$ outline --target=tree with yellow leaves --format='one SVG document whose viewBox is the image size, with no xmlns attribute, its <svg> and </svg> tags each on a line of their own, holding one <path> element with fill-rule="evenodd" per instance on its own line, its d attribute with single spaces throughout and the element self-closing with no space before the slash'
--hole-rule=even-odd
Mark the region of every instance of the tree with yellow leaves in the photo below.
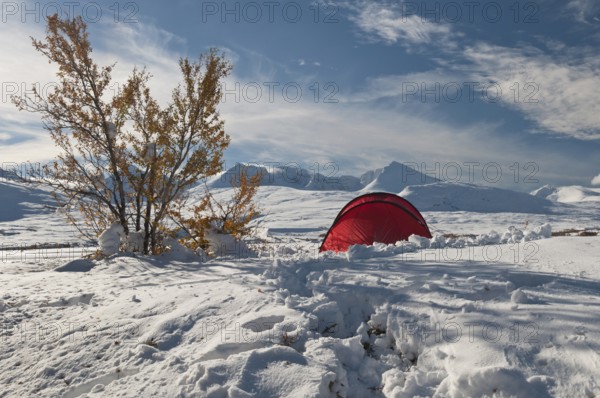
<svg viewBox="0 0 600 398">
<path fill-rule="evenodd" d="M 66 210 L 69 218 L 82 232 L 97 235 L 117 221 L 127 236 L 139 235 L 143 240 L 141 251 L 146 254 L 160 252 L 162 239 L 176 233 L 179 225 L 188 225 L 187 232 L 200 239 L 204 229 L 195 227 L 186 219 L 180 219 L 188 197 L 188 189 L 220 171 L 223 164 L 223 154 L 230 141 L 216 107 L 222 99 L 221 80 L 230 73 L 232 65 L 214 48 L 194 62 L 186 58 L 179 60 L 182 83 L 173 90 L 170 103 L 162 108 L 152 96 L 148 84 L 150 76 L 145 70 L 134 70 L 120 92 L 110 94 L 113 65 L 99 67 L 91 58 L 92 48 L 89 41 L 86 25 L 80 17 L 65 21 L 55 15 L 47 18 L 47 37 L 42 41 L 32 39 L 33 46 L 58 68 L 58 84 L 44 99 L 34 90 L 33 96 L 12 98 L 19 109 L 41 114 L 45 126 L 59 150 L 58 159 L 45 167 L 43 181 L 55 188 L 55 197 Z M 250 194 L 233 200 L 240 209 L 247 208 L 256 190 Z M 246 216 L 236 212 L 234 220 L 247 224 Z M 196 219 L 215 216 L 210 212 L 194 215 Z M 235 233 L 243 230 L 229 227 Z"/>
</svg>

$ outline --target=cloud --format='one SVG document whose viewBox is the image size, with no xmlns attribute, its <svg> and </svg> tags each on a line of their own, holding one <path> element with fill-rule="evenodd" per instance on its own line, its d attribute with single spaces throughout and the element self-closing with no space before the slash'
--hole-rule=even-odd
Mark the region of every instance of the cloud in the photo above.
<svg viewBox="0 0 600 398">
<path fill-rule="evenodd" d="M 451 27 L 447 24 L 435 23 L 427 20 L 417 15 L 407 15 L 403 12 L 402 8 L 396 5 L 388 5 L 375 2 L 370 2 L 362 1 L 357 3 L 346 3 L 345 6 L 350 9 L 352 13 L 349 19 L 354 23 L 373 40 L 380 41 L 390 44 L 400 43 L 406 45 L 414 45 L 431 43 L 436 40 L 445 40 L 451 35 Z"/>
<path fill-rule="evenodd" d="M 46 162 L 58 153 L 47 132 L 43 129 L 40 115 L 27 112 L 19 112 L 11 101 L 11 96 L 26 96 L 34 83 L 41 89 L 42 93 L 56 85 L 55 67 L 49 64 L 45 58 L 32 47 L 30 37 L 41 39 L 45 36 L 45 25 L 41 23 L 22 23 L 17 19 L 9 19 L 2 25 L 3 33 L 0 37 L 0 74 L 2 78 L 0 136 L 10 144 L 0 146 L 0 159 L 4 162 L 28 161 L 33 162 Z M 94 49 L 93 58 L 100 65 L 117 64 L 113 72 L 114 84 L 108 89 L 117 91 L 134 67 L 145 67 L 154 76 L 149 85 L 156 97 L 166 101 L 179 78 L 177 61 L 183 52 L 168 49 L 185 47 L 185 41 L 161 29 L 140 23 L 134 24 L 124 24 L 100 21 L 99 23 L 89 24 L 90 38 Z"/>
<path fill-rule="evenodd" d="M 491 103 L 495 102 L 519 111 L 538 126 L 534 131 L 576 138 L 582 140 L 594 140 L 600 138 L 600 93 L 597 89 L 600 85 L 600 56 L 593 52 L 575 48 L 561 53 L 561 56 L 554 56 L 532 47 L 512 48 L 485 43 L 480 43 L 466 47 L 454 56 L 464 61 L 460 66 L 440 61 L 437 68 L 429 71 L 404 75 L 394 75 L 382 76 L 369 80 L 366 89 L 357 95 L 358 100 L 375 100 L 381 98 L 406 95 L 410 83 L 430 88 L 437 84 L 443 87 L 461 87 L 463 102 L 470 91 L 477 95 L 486 94 L 484 101 Z M 454 91 L 449 89 L 448 96 L 454 95 Z"/>
<path fill-rule="evenodd" d="M 462 172 L 468 172 L 464 162 L 478 162 L 477 181 L 482 182 L 481 168 L 493 161 L 503 166 L 504 177 L 501 182 L 508 186 L 513 185 L 514 177 L 509 167 L 516 162 L 523 164 L 535 162 L 541 171 L 533 176 L 542 180 L 553 173 L 560 179 L 566 170 L 573 170 L 572 159 L 554 150 L 542 151 L 524 144 L 518 136 L 507 134 L 498 123 L 450 123 L 437 113 L 421 107 L 402 106 L 391 108 L 379 104 L 367 94 L 363 95 L 364 100 L 350 102 L 341 97 L 339 103 L 316 103 L 310 98 L 296 103 L 286 102 L 277 94 L 272 104 L 265 99 L 256 103 L 228 101 L 221 109 L 226 123 L 226 130 L 232 137 L 231 151 L 235 153 L 238 160 L 250 162 L 297 162 L 309 167 L 315 162 L 333 162 L 339 165 L 341 174 L 358 174 L 370 169 L 381 167 L 393 160 L 423 164 L 429 169 L 441 168 L 450 161 L 463 165 Z"/>
<path fill-rule="evenodd" d="M 551 132 L 585 140 L 600 138 L 600 93 L 597 89 L 600 85 L 600 57 L 597 53 L 574 49 L 562 56 L 553 56 L 531 47 L 511 48 L 488 44 L 479 44 L 465 48 L 464 57 L 473 64 L 469 66 L 471 77 L 478 82 L 491 82 L 497 84 L 501 95 L 499 99 L 503 104 L 519 110 L 538 125 L 542 131 Z"/>
<path fill-rule="evenodd" d="M 454 83 L 460 81 L 461 79 L 456 71 L 437 69 L 429 71 L 399 75 L 386 75 L 373 78 L 368 78 L 364 87 L 351 95 L 346 96 L 345 100 L 349 102 L 355 102 L 374 101 L 386 98 L 392 98 L 396 97 L 397 101 L 406 104 L 412 100 L 423 103 L 435 103 L 433 97 L 429 95 L 429 101 L 423 101 L 422 94 L 424 95 L 425 90 L 421 90 L 422 87 L 432 89 L 436 84 L 443 85 L 447 83 Z M 412 94 L 417 86 L 416 92 Z M 437 90 L 441 93 L 442 90 Z"/>
<path fill-rule="evenodd" d="M 255 102 L 242 95 L 236 102 L 230 94 L 220 108 L 226 124 L 226 131 L 232 138 L 232 144 L 226 155 L 228 160 L 252 161 L 301 162 L 309 166 L 314 162 L 334 162 L 340 165 L 340 174 L 357 174 L 371 168 L 380 167 L 392 160 L 424 162 L 428 165 L 453 161 L 500 162 L 504 165 L 517 161 L 539 161 L 543 171 L 570 170 L 565 159 L 557 153 L 536 155 L 520 142 L 503 134 L 499 125 L 492 123 L 464 123 L 456 126 L 421 108 L 419 112 L 407 106 L 392 108 L 376 103 L 382 93 L 388 96 L 398 95 L 399 82 L 405 79 L 423 81 L 441 81 L 468 75 L 463 71 L 440 68 L 430 72 L 404 76 L 385 76 L 370 80 L 352 101 L 340 93 L 336 94 L 337 103 L 324 103 L 323 94 L 316 102 L 310 87 L 316 76 L 290 75 L 296 71 L 247 49 L 240 49 L 238 57 L 247 66 L 225 80 L 229 90 L 238 82 L 244 87 L 244 82 L 281 82 L 274 92 L 274 100 L 270 102 L 267 87 L 263 86 L 260 100 Z M 154 26 L 140 23 L 131 25 L 93 25 L 90 36 L 95 50 L 93 55 L 100 65 L 119 61 L 113 75 L 117 81 L 124 81 L 134 66 L 145 66 L 152 75 L 151 88 L 161 102 L 168 101 L 172 89 L 180 79 L 176 60 L 186 53 L 186 41 Z M 2 27 L 9 29 L 0 38 L 0 68 L 4 77 L 19 82 L 48 82 L 53 80 L 54 70 L 31 48 L 28 36 L 42 37 L 44 32 L 41 25 L 18 24 Z M 54 155 L 54 147 L 47 133 L 42 129 L 39 115 L 17 112 L 12 104 L 2 104 L 1 138 L 8 138 L 8 144 L 0 146 L 0 160 L 5 161 L 46 161 Z M 282 85 L 290 81 L 298 83 L 304 92 L 300 101 L 294 102 L 283 98 Z M 501 71 L 470 54 L 478 76 L 502 76 Z M 513 56 L 507 48 L 476 48 L 491 62 L 498 60 L 492 53 L 497 50 L 504 56 Z M 521 54 L 525 60 L 536 59 L 535 66 L 545 60 L 538 54 Z M 506 153 L 511 153 L 511 162 L 504 159 Z"/>
<path fill-rule="evenodd" d="M 2 27 L 3 33 L 0 37 L 0 77 L 2 75 L 0 107 L 0 134 L 5 142 L 0 145 L 0 162 L 35 161 L 43 160 L 53 155 L 53 145 L 48 146 L 44 144 L 48 135 L 41 127 L 42 123 L 38 115 L 26 112 L 19 112 L 11 100 L 11 96 L 24 97 L 35 83 L 42 92 L 51 86 L 55 80 L 55 69 L 44 60 L 33 48 L 31 44 L 30 36 L 41 38 L 45 36 L 44 25 L 35 23 L 24 24 L 18 19 L 8 18 Z"/>
<path fill-rule="evenodd" d="M 600 56 L 596 51 L 583 47 L 567 47 L 559 41 L 545 40 L 548 52 L 522 44 L 517 48 L 506 47 L 484 42 L 469 42 L 467 37 L 460 32 L 453 31 L 449 24 L 434 23 L 416 15 L 407 15 L 403 10 L 404 2 L 395 5 L 379 2 L 343 3 L 352 13 L 350 19 L 373 40 L 408 45 L 426 45 L 440 52 L 433 62 L 436 69 L 411 76 L 384 76 L 370 80 L 361 100 L 395 96 L 402 94 L 403 84 L 412 82 L 435 83 L 476 83 L 478 94 L 483 90 L 492 98 L 498 95 L 497 103 L 517 110 L 537 125 L 535 132 L 542 132 L 585 140 L 600 139 L 600 92 L 595 88 L 600 87 Z M 598 12 L 600 6 L 596 0 L 570 0 L 566 6 L 583 20 Z M 454 40 L 460 37 L 465 40 Z"/>
<path fill-rule="evenodd" d="M 179 71 L 178 60 L 186 55 L 186 40 L 154 25 L 145 23 L 127 24 L 101 21 L 101 23 L 89 25 L 90 37 L 94 50 L 93 56 L 96 62 L 101 65 L 117 63 L 112 75 L 116 85 L 124 84 L 127 78 L 135 67 L 144 68 L 151 74 L 150 87 L 155 97 L 164 105 L 170 98 L 172 90 L 179 81 Z"/>
<path fill-rule="evenodd" d="M 600 174 L 596 176 L 591 180 L 591 185 L 596 186 L 600 186 Z"/>
<path fill-rule="evenodd" d="M 600 6 L 596 0 L 568 0 L 566 6 L 568 11 L 574 16 L 577 21 L 584 23 L 598 23 L 600 15 L 599 16 Z"/>
</svg>

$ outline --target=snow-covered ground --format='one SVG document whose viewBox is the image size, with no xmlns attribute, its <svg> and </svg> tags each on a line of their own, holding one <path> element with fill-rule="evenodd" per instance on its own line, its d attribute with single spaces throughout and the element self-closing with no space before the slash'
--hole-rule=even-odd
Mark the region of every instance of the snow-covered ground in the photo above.
<svg viewBox="0 0 600 398">
<path fill-rule="evenodd" d="M 564 203 L 596 202 L 600 201 L 600 188 L 594 188 L 579 186 L 551 187 L 546 185 L 532 192 L 532 195 L 549 199 L 557 202 Z"/>
<path fill-rule="evenodd" d="M 439 182 L 407 190 L 421 194 L 430 189 L 429 202 L 421 202 L 424 216 L 435 236 L 430 242 L 417 239 L 388 246 L 353 247 L 348 254 L 317 253 L 320 241 L 338 212 L 357 192 L 299 189 L 276 186 L 261 187 L 257 198 L 263 214 L 257 225 L 258 240 L 246 247 L 220 253 L 224 256 L 203 262 L 180 250 L 157 258 L 122 254 L 99 262 L 80 258 L 96 248 L 75 246 L 82 241 L 52 208 L 46 193 L 13 182 L 2 182 L 0 192 L 9 204 L 0 211 L 0 256 L 0 397 L 42 396 L 89 397 L 409 397 L 592 397 L 600 395 L 600 266 L 600 236 L 548 237 L 547 222 L 553 229 L 600 229 L 600 204 L 589 201 L 581 203 L 532 202 L 520 195 L 500 197 L 512 205 L 511 213 L 491 202 L 489 208 L 442 208 L 435 203 L 461 203 L 491 200 L 487 190 L 472 191 L 460 198 L 451 186 L 442 196 Z M 70 247 L 49 249 L 47 245 L 59 243 Z M 442 239 L 440 234 L 469 235 Z M 532 203 L 544 203 L 545 207 L 532 209 Z M 520 209 L 515 197 L 528 206 Z"/>
</svg>

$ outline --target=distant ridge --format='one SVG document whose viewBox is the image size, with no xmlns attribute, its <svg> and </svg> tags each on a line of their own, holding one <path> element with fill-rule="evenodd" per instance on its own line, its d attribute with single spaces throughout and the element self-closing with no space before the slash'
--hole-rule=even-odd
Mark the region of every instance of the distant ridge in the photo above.
<svg viewBox="0 0 600 398">
<path fill-rule="evenodd" d="M 260 173 L 262 186 L 279 186 L 303 190 L 328 191 L 373 192 L 388 192 L 398 194 L 410 201 L 421 211 L 463 211 L 496 213 L 503 212 L 548 214 L 554 202 L 582 200 L 600 200 L 600 189 L 578 187 L 565 190 L 547 185 L 529 194 L 508 189 L 456 182 L 446 182 L 421 172 L 407 165 L 397 162 L 392 162 L 385 167 L 366 172 L 357 178 L 352 176 L 328 177 L 310 170 L 297 167 L 268 167 L 238 164 L 211 180 L 208 185 L 213 188 L 229 188 L 244 166 L 250 176 Z"/>
<path fill-rule="evenodd" d="M 554 187 L 546 185 L 536 190 L 531 192 L 531 195 L 538 197 L 542 197 L 551 201 L 561 203 L 595 202 L 600 202 L 600 188 L 592 188 L 581 186 L 570 186 Z"/>
<path fill-rule="evenodd" d="M 421 211 L 464 211 L 488 213 L 508 212 L 517 213 L 523 213 L 546 214 L 551 212 L 552 202 L 544 198 L 536 197 L 527 193 L 494 187 L 490 187 L 464 183 L 438 182 L 433 184 L 409 186 L 400 192 L 400 196 L 408 200 Z"/>
<path fill-rule="evenodd" d="M 248 165 L 238 163 L 220 175 L 210 180 L 208 186 L 214 188 L 229 188 L 234 184 L 243 169 L 250 177 L 261 173 L 261 186 L 280 186 L 304 190 L 319 190 L 355 191 L 362 188 L 360 181 L 357 177 L 351 176 L 335 176 L 329 177 L 319 173 L 293 165 L 291 166 L 268 167 L 264 166 Z"/>
<path fill-rule="evenodd" d="M 382 191 L 396 193 L 400 192 L 407 186 L 428 184 L 440 182 L 440 180 L 422 173 L 404 164 L 395 161 L 383 168 L 365 173 L 360 177 L 360 181 L 364 186 L 362 190 L 366 192 Z"/>
</svg>

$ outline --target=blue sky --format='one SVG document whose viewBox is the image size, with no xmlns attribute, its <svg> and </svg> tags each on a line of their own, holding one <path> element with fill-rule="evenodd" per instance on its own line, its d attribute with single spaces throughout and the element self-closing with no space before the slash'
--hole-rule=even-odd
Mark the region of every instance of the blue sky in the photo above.
<svg viewBox="0 0 600 398">
<path fill-rule="evenodd" d="M 43 37 L 43 15 L 59 8 L 64 17 L 70 9 L 87 20 L 98 63 L 118 62 L 115 79 L 122 82 L 134 65 L 145 65 L 154 76 L 152 90 L 164 102 L 177 81 L 176 61 L 181 56 L 194 57 L 212 47 L 222 48 L 235 65 L 233 74 L 224 82 L 227 92 L 221 108 L 232 143 L 226 157 L 228 165 L 238 161 L 324 167 L 332 161 L 340 174 L 357 174 L 395 161 L 408 162 L 438 177 L 455 178 L 457 164 L 463 176 L 460 181 L 492 183 L 528 191 L 544 183 L 588 185 L 600 171 L 600 7 L 594 0 L 482 1 L 344 1 L 340 2 L 272 1 L 245 2 L 184 0 L 165 2 L 3 2 L 0 47 L 0 71 L 3 79 L 0 125 L 0 162 L 46 162 L 53 154 L 53 147 L 37 116 L 17 112 L 7 100 L 9 94 L 24 95 L 29 84 L 52 85 L 54 71 L 31 47 L 28 36 Z M 499 180 L 483 172 L 496 171 L 499 165 L 503 175 Z"/>
</svg>

